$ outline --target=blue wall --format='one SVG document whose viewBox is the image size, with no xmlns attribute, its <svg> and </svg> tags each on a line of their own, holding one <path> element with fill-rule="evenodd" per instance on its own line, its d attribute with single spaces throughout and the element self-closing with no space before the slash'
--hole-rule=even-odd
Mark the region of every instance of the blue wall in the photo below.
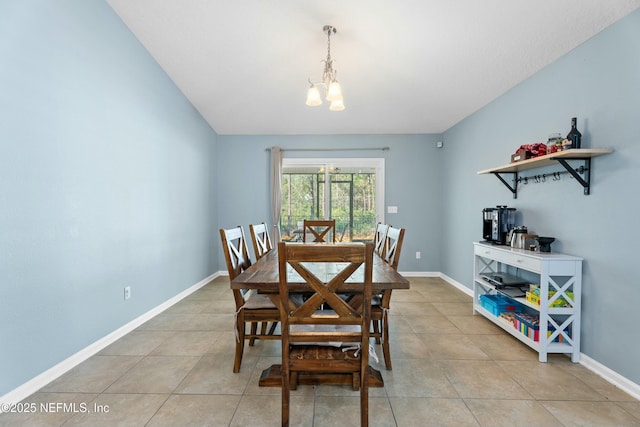
<svg viewBox="0 0 640 427">
<path fill-rule="evenodd" d="M 248 233 L 248 223 L 270 222 L 269 173 L 270 152 L 265 150 L 270 147 L 317 149 L 338 148 L 342 149 L 380 147 L 390 147 L 389 151 L 285 151 L 282 156 L 302 158 L 350 157 L 359 158 L 372 157 L 385 159 L 385 205 L 398 206 L 398 214 L 385 214 L 385 221 L 406 230 L 399 269 L 403 271 L 438 271 L 441 263 L 439 245 L 442 238 L 440 223 L 443 215 L 439 202 L 441 195 L 441 160 L 442 150 L 436 148 L 436 142 L 440 139 L 438 135 L 374 135 L 280 136 L 222 136 L 218 137 L 218 162 L 216 166 L 218 176 L 219 212 L 219 227 L 226 228 L 243 225 Z M 219 266 L 224 269 L 224 261 L 220 253 Z M 418 250 L 423 257 L 418 261 L 414 256 Z"/>
<path fill-rule="evenodd" d="M 472 282 L 472 241 L 480 240 L 481 208 L 503 204 L 517 208 L 521 224 L 538 234 L 557 237 L 552 250 L 584 257 L 582 313 L 582 352 L 634 382 L 640 385 L 640 343 L 637 323 L 633 314 L 640 308 L 640 286 L 636 267 L 638 232 L 640 169 L 640 10 L 602 32 L 445 133 L 445 186 L 443 207 L 448 214 L 446 227 L 449 237 L 444 246 L 442 271 L 470 287 Z M 520 186 L 517 200 L 493 175 L 476 175 L 476 172 L 509 163 L 510 155 L 519 145 L 545 141 L 550 133 L 569 131 L 571 117 L 578 117 L 578 127 L 583 135 L 583 148 L 613 148 L 615 153 L 592 159 L 591 195 L 585 196 L 577 181 L 564 174 L 561 181 Z M 547 169 L 523 174 L 544 173 Z"/>
<path fill-rule="evenodd" d="M 217 222 L 211 164 L 215 162 L 216 135 L 105 2 L 98 0 L 0 1 L 0 101 L 0 323 L 3 332 L 0 353 L 0 396 L 18 386 L 218 270 L 215 231 Z M 123 287 L 132 285 L 132 298 L 124 302 Z"/>
</svg>

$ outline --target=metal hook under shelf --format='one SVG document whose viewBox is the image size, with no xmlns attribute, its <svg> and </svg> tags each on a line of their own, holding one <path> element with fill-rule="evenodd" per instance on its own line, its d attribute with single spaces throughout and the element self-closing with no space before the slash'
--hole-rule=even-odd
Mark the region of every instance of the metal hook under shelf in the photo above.
<svg viewBox="0 0 640 427">
<path fill-rule="evenodd" d="M 510 172 L 501 172 L 495 171 L 491 173 L 499 179 L 512 193 L 514 199 L 517 198 L 517 187 L 519 183 L 528 184 L 529 180 L 534 179 L 534 182 L 546 182 L 547 176 L 551 176 L 553 181 L 557 181 L 561 179 L 561 174 L 569 173 L 584 189 L 584 195 L 590 194 L 590 175 L 591 157 L 586 158 L 556 158 L 555 160 L 566 169 L 565 170 L 555 171 L 550 174 L 534 175 L 522 177 L 518 177 L 518 171 Z M 574 169 L 566 160 L 579 160 L 584 161 L 584 164 Z M 512 174 L 512 184 L 505 179 L 501 174 Z M 584 178 L 580 176 L 584 174 Z"/>
<path fill-rule="evenodd" d="M 553 181 L 557 181 L 561 180 L 561 175 L 571 173 L 567 170 L 558 170 L 560 171 L 555 171 L 550 174 L 548 173 L 532 175 L 521 177 L 516 178 L 517 183 L 521 183 L 527 185 L 531 181 L 534 183 L 539 183 L 546 182 L 547 176 L 551 176 Z M 579 174 L 583 174 L 586 173 L 587 169 L 585 166 L 581 166 L 573 170 Z"/>
</svg>

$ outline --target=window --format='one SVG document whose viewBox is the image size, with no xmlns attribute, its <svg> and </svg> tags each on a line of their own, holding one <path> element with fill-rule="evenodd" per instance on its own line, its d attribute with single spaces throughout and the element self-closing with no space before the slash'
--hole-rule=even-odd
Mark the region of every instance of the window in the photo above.
<svg viewBox="0 0 640 427">
<path fill-rule="evenodd" d="M 383 212 L 384 202 L 384 159 L 296 159 L 284 158 L 282 170 L 282 198 L 281 225 L 282 240 L 293 241 L 301 239 L 303 219 L 336 219 L 336 241 L 368 241 L 373 240 L 376 225 L 379 221 L 384 222 Z"/>
</svg>

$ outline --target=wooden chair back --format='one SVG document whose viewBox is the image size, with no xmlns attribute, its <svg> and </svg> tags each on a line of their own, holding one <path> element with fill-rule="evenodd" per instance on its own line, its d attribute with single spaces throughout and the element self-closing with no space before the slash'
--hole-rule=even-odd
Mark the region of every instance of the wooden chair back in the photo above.
<svg viewBox="0 0 640 427">
<path fill-rule="evenodd" d="M 297 372 L 350 373 L 359 380 L 361 415 L 361 426 L 368 426 L 368 383 L 369 335 L 371 300 L 373 256 L 373 243 L 351 243 L 326 245 L 308 244 L 287 244 L 282 242 L 278 244 L 279 272 L 279 285 L 282 339 L 282 426 L 289 426 L 289 403 L 290 389 L 295 388 Z M 312 289 L 312 296 L 297 305 L 289 298 L 288 269 L 293 269 Z M 339 288 L 356 273 L 358 285 L 350 284 L 349 292 L 354 297 L 350 299 L 342 298 Z M 335 343 L 351 343 L 352 349 L 345 351 Z M 325 268 L 318 268 L 319 275 L 314 268 L 323 263 Z M 330 310 L 323 309 L 323 305 L 330 305 Z"/>
<path fill-rule="evenodd" d="M 374 238 L 374 250 L 378 255 L 382 257 L 387 233 L 389 226 L 388 224 L 383 224 L 379 222 L 376 227 Z"/>
<path fill-rule="evenodd" d="M 400 257 L 405 230 L 404 228 L 397 228 L 389 226 L 387 230 L 387 234 L 384 245 L 382 257 L 384 261 L 397 271 Z"/>
<path fill-rule="evenodd" d="M 303 242 L 331 242 L 335 243 L 336 239 L 335 230 L 335 219 L 329 220 L 307 220 L 305 219 L 303 223 Z"/>
<path fill-rule="evenodd" d="M 230 279 L 232 280 L 249 267 L 251 266 L 251 261 L 249 257 L 244 232 L 242 226 L 229 229 L 219 229 L 222 242 L 223 251 Z M 244 300 L 241 290 L 233 289 L 233 293 L 237 311 L 244 305 Z"/>
<path fill-rule="evenodd" d="M 256 339 L 280 339 L 280 336 L 274 333 L 279 319 L 279 311 L 276 306 L 266 295 L 237 289 L 232 289 L 236 308 L 235 313 L 235 324 L 236 346 L 233 369 L 234 374 L 239 372 L 241 367 L 245 340 L 249 340 L 249 345 L 253 346 Z M 245 270 L 251 266 L 251 261 L 248 255 L 246 240 L 242 226 L 230 229 L 219 229 L 220 233 L 224 255 L 230 279 L 233 280 Z M 267 331 L 268 322 L 272 323 L 271 328 Z M 250 333 L 245 329 L 249 323 Z M 261 324 L 261 328 L 258 332 L 258 324 Z"/>
<path fill-rule="evenodd" d="M 256 261 L 273 249 L 272 243 L 270 238 L 266 224 L 263 222 L 259 224 L 251 224 L 249 225 L 251 237 L 255 255 Z"/>
</svg>

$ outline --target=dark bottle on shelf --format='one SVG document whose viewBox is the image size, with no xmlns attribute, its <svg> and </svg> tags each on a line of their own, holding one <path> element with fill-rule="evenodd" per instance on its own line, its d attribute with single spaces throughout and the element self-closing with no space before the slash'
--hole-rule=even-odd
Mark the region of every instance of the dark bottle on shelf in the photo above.
<svg viewBox="0 0 640 427">
<path fill-rule="evenodd" d="M 577 118 L 571 118 L 571 129 L 565 138 L 571 142 L 570 148 L 577 149 L 581 148 L 581 133 L 577 129 Z"/>
</svg>

